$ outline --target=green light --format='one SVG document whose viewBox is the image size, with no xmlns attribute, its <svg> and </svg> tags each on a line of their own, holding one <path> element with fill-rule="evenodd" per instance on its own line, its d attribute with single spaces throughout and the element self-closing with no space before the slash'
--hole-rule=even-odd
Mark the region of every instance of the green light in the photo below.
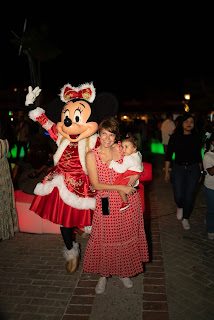
<svg viewBox="0 0 214 320">
<path fill-rule="evenodd" d="M 162 154 L 164 154 L 164 151 L 163 144 L 154 140 L 152 140 L 151 145 L 151 153 Z M 201 151 L 202 159 L 204 155 L 204 148 L 202 148 Z M 175 155 L 173 152 L 172 160 L 175 160 Z"/>
<path fill-rule="evenodd" d="M 11 163 L 11 169 L 13 170 L 15 166 L 15 163 Z"/>
<path fill-rule="evenodd" d="M 16 158 L 17 156 L 17 145 L 13 145 L 15 146 L 11 149 L 11 154 L 12 158 Z M 20 155 L 21 158 L 24 157 L 25 154 L 23 146 L 22 148 L 21 146 Z"/>
<path fill-rule="evenodd" d="M 164 154 L 164 151 L 163 144 L 159 142 L 156 142 L 154 139 L 151 144 L 151 152 L 153 153 Z"/>
<path fill-rule="evenodd" d="M 23 147 L 21 147 L 20 154 L 20 156 L 21 158 L 25 156 L 25 152 Z"/>
<path fill-rule="evenodd" d="M 16 158 L 17 152 L 17 147 L 15 144 L 14 146 L 11 150 L 11 154 L 12 158 Z"/>
<path fill-rule="evenodd" d="M 159 154 L 163 154 L 164 156 L 164 151 L 163 144 L 154 140 L 153 140 L 151 144 L 151 152 L 154 153 Z M 175 155 L 173 152 L 172 160 L 176 159 L 175 158 Z"/>
</svg>

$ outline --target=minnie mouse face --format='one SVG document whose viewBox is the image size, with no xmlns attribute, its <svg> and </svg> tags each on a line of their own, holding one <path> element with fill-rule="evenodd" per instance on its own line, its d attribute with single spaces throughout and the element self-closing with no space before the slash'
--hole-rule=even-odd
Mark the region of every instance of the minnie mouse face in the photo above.
<svg viewBox="0 0 214 320">
<path fill-rule="evenodd" d="M 61 115 L 61 122 L 57 122 L 57 129 L 60 134 L 72 142 L 77 142 L 82 139 L 90 136 L 95 133 L 98 129 L 98 124 L 95 122 L 87 122 L 90 116 L 91 112 L 91 108 L 88 102 L 84 100 L 80 99 L 75 99 L 70 101 L 63 107 Z M 70 137 L 75 135 L 78 135 L 78 137 L 74 139 Z"/>
</svg>

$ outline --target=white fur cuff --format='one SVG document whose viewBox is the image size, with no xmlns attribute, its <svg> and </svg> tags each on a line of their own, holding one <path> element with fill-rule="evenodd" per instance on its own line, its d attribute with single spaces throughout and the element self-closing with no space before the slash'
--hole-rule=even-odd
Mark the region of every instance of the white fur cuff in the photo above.
<svg viewBox="0 0 214 320">
<path fill-rule="evenodd" d="M 66 260 L 67 261 L 68 261 L 77 257 L 78 255 L 79 257 L 79 244 L 75 242 L 73 242 L 73 248 L 70 250 L 69 250 L 65 247 L 63 250 L 63 255 Z"/>
<path fill-rule="evenodd" d="M 36 109 L 29 111 L 29 114 L 28 115 L 31 120 L 36 121 L 36 117 L 37 118 L 43 113 L 45 113 L 45 110 L 39 107 L 36 108 Z"/>
</svg>

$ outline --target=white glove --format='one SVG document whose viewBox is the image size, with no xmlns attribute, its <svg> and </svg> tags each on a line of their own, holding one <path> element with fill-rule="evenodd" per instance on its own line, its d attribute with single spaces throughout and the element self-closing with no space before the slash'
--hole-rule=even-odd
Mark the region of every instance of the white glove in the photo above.
<svg viewBox="0 0 214 320">
<path fill-rule="evenodd" d="M 33 104 L 37 96 L 40 94 L 41 90 L 38 86 L 37 86 L 33 91 L 31 86 L 30 85 L 28 88 L 28 93 L 26 97 L 25 106 L 30 106 L 28 105 Z"/>
</svg>

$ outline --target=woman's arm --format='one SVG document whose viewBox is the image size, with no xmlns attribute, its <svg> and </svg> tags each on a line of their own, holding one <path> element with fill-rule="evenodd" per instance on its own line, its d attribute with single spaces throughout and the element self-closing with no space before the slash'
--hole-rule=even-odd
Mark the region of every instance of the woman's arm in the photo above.
<svg viewBox="0 0 214 320">
<path fill-rule="evenodd" d="M 169 142 L 167 147 L 167 151 L 165 157 L 165 172 L 164 179 L 167 183 L 170 179 L 170 175 L 169 170 L 172 159 L 173 151 L 174 153 L 175 138 L 175 134 L 174 134 L 170 136 Z"/>
<path fill-rule="evenodd" d="M 165 161 L 165 172 L 164 179 L 167 183 L 170 179 L 170 176 L 169 169 L 171 162 L 169 161 Z"/>
<path fill-rule="evenodd" d="M 128 186 L 118 185 L 114 185 L 101 183 L 100 184 L 96 166 L 95 159 L 93 152 L 89 151 L 86 155 L 86 165 L 89 177 L 92 185 L 95 190 L 102 191 L 122 191 L 126 193 L 127 194 L 131 194 L 135 192 L 136 190 L 133 188 Z"/>
<path fill-rule="evenodd" d="M 167 149 L 165 157 L 165 161 L 169 161 L 170 162 L 172 161 L 172 157 L 175 150 L 175 134 L 172 134 L 169 139 L 168 146 L 167 144 Z"/>
</svg>

